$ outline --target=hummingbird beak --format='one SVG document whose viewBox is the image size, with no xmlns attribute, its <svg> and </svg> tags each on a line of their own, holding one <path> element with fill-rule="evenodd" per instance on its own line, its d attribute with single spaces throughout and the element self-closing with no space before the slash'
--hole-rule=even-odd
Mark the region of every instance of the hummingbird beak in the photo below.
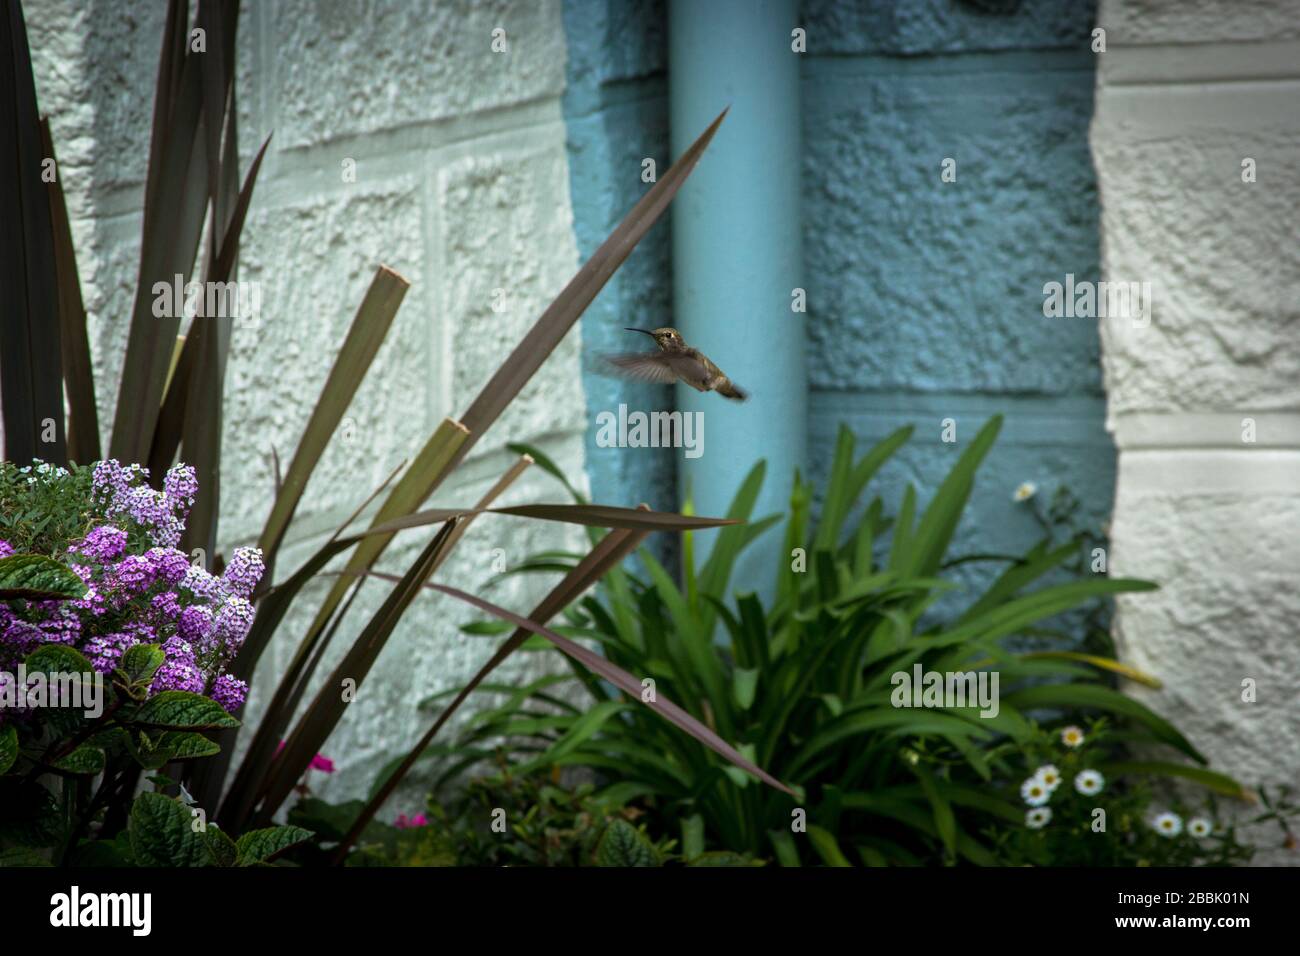
<svg viewBox="0 0 1300 956">
<path fill-rule="evenodd" d="M 647 330 L 642 329 L 638 328 L 625 327 L 625 330 L 628 331 L 638 332 L 649 335 L 653 337 L 653 333 Z"/>
</svg>

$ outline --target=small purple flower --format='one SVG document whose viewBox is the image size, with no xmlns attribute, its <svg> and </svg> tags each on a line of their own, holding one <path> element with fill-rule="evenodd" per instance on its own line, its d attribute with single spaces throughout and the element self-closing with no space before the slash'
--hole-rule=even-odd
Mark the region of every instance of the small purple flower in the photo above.
<svg viewBox="0 0 1300 956">
<path fill-rule="evenodd" d="M 265 571 L 265 567 L 261 550 L 257 548 L 241 547 L 235 549 L 230 562 L 223 575 L 223 581 L 228 592 L 242 598 L 249 598 Z"/>
<path fill-rule="evenodd" d="M 81 633 L 81 620 L 70 609 L 58 608 L 53 615 L 37 625 L 43 635 L 43 642 L 72 645 L 78 641 Z"/>
<path fill-rule="evenodd" d="M 166 591 L 155 595 L 150 602 L 150 606 L 153 617 L 161 624 L 177 623 L 182 611 L 175 591 Z"/>
<path fill-rule="evenodd" d="M 181 611 L 178 623 L 178 636 L 185 640 L 200 645 L 204 643 L 213 632 L 213 613 L 207 605 L 196 604 L 185 608 Z"/>
<path fill-rule="evenodd" d="M 25 655 L 36 647 L 45 642 L 45 635 L 39 627 L 22 620 L 15 618 L 8 622 L 0 636 L 0 643 L 15 651 L 20 655 Z"/>
<path fill-rule="evenodd" d="M 252 626 L 254 614 L 251 604 L 242 597 L 230 597 L 217 613 L 213 627 L 213 635 L 221 644 L 226 655 L 231 656 L 241 647 Z"/>
<path fill-rule="evenodd" d="M 204 686 L 203 676 L 195 664 L 190 661 L 178 660 L 174 661 L 168 660 L 159 668 L 151 685 L 151 691 L 155 693 L 165 690 L 180 690 L 195 693 L 202 693 Z"/>
<path fill-rule="evenodd" d="M 178 584 L 184 579 L 190 568 L 189 560 L 184 553 L 173 548 L 154 547 L 145 554 L 153 561 L 159 580 L 171 585 Z"/>
<path fill-rule="evenodd" d="M 133 635 L 121 632 L 114 632 L 93 637 L 82 647 L 95 670 L 103 674 L 111 673 L 117 666 L 123 652 L 138 643 Z"/>
<path fill-rule="evenodd" d="M 215 680 L 210 697 L 220 704 L 228 713 L 232 713 L 242 705 L 246 698 L 248 690 L 247 683 L 228 674 L 222 674 Z"/>
<path fill-rule="evenodd" d="M 0 539 L 0 558 L 7 557 L 15 553 L 13 547 L 5 539 Z"/>
<path fill-rule="evenodd" d="M 221 603 L 226 598 L 226 592 L 221 580 L 200 567 L 192 565 L 187 570 L 184 578 L 180 583 L 180 587 L 188 591 L 196 598 L 206 603 L 215 604 Z"/>
<path fill-rule="evenodd" d="M 87 558 L 103 562 L 115 559 L 121 555 L 125 549 L 128 535 L 125 531 L 110 525 L 101 525 L 88 533 L 79 545 L 68 547 L 70 552 L 79 552 Z"/>
<path fill-rule="evenodd" d="M 168 471 L 164 478 L 163 492 L 173 506 L 182 508 L 187 512 L 198 490 L 198 485 L 195 469 L 191 466 L 183 464 L 177 464 Z"/>
<path fill-rule="evenodd" d="M 166 659 L 155 675 L 151 688 L 154 693 L 163 690 L 182 690 L 197 693 L 202 693 L 206 681 L 195 660 L 193 648 L 189 642 L 179 637 L 171 637 L 162 646 Z"/>
<path fill-rule="evenodd" d="M 128 594 L 140 594 L 149 589 L 155 582 L 156 570 L 153 562 L 144 555 L 127 555 L 111 568 L 109 576 L 116 587 Z"/>
</svg>

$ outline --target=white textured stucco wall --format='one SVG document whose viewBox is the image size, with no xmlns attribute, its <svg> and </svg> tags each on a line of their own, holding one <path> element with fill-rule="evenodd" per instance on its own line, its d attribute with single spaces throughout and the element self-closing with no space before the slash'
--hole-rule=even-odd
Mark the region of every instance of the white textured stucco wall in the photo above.
<svg viewBox="0 0 1300 956">
<path fill-rule="evenodd" d="M 235 329 L 226 390 L 221 539 L 225 548 L 255 539 L 270 503 L 270 447 L 288 459 L 363 293 L 381 262 L 413 282 L 384 347 L 307 492 L 279 570 L 285 574 L 401 461 L 411 459 L 443 416 L 457 416 L 577 267 L 560 101 L 566 53 L 559 2 L 452 0 L 429 3 L 279 0 L 244 3 L 240 24 L 240 132 L 244 169 L 263 136 L 274 131 L 241 247 L 240 280 L 262 283 L 261 326 Z M 110 424 L 138 264 L 144 174 L 165 5 L 150 0 L 27 0 L 25 5 L 42 109 L 51 115 L 90 318 L 102 423 Z M 327 796 L 358 795 L 383 760 L 410 745 L 431 719 L 415 705 L 430 694 L 463 684 L 496 644 L 456 630 L 474 615 L 432 594 L 411 613 L 386 650 L 326 750 L 340 770 L 330 779 L 314 774 Z M 581 482 L 583 416 L 578 333 L 575 329 L 433 503 L 472 503 L 507 465 L 506 441 L 536 442 Z M 543 547 L 581 547 L 584 535 L 558 526 L 484 517 L 471 530 L 438 577 L 476 591 L 492 574 L 492 549 L 502 547 L 509 563 Z M 528 609 L 544 587 L 531 577 L 490 592 L 509 608 Z M 553 482 L 534 469 L 506 500 L 562 500 Z M 403 571 L 426 537 L 407 532 L 381 566 Z M 324 588 L 312 590 L 280 634 L 297 639 Z M 351 612 L 357 629 L 387 590 L 376 582 Z M 293 648 L 283 639 L 266 659 L 278 673 Z M 531 654 L 514 662 L 516 670 L 555 664 Z M 508 52 L 491 52 L 492 30 L 505 29 Z M 345 182 L 341 169 L 347 159 L 356 161 L 356 182 Z M 506 289 L 506 311 L 492 311 L 495 289 Z"/>
<path fill-rule="evenodd" d="M 1127 660 L 1164 678 L 1165 689 L 1137 694 L 1185 731 L 1216 765 L 1248 784 L 1300 784 L 1300 588 L 1300 244 L 1300 2 L 1288 0 L 1106 0 L 1097 23 L 1107 31 L 1107 51 L 1099 56 L 1097 105 L 1091 135 L 1102 200 L 1103 272 L 1107 280 L 1152 282 L 1153 313 L 1149 327 L 1118 321 L 1103 322 L 1102 334 L 1109 417 L 1120 450 L 1110 572 L 1155 579 L 1162 590 L 1120 600 L 1116 628 Z M 1273 849 L 1256 858 L 1263 864 L 1297 863 L 1297 854 Z M 1242 700 L 1245 679 L 1256 682 L 1256 702 Z M 1243 182 L 1245 159 L 1255 160 L 1256 182 Z M 1261 836 L 1276 848 L 1279 834 L 1272 824 Z"/>
</svg>

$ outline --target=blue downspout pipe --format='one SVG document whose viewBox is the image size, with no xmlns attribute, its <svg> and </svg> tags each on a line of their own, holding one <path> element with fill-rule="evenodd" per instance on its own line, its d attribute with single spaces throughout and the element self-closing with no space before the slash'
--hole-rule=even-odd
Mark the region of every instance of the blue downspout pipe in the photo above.
<svg viewBox="0 0 1300 956">
<path fill-rule="evenodd" d="M 688 343 L 702 350 L 751 396 L 742 404 L 677 384 L 678 409 L 704 413 L 703 455 L 679 460 L 679 493 L 691 497 L 697 514 L 724 515 L 749 468 L 760 458 L 767 460 L 766 478 L 752 517 L 787 511 L 794 470 L 805 470 L 807 398 L 803 313 L 793 311 L 794 290 L 803 288 L 800 207 L 801 127 L 798 54 L 792 50 L 792 31 L 798 25 L 796 0 L 672 0 L 670 8 L 670 111 L 673 154 L 678 155 L 725 107 L 731 110 L 704 157 L 672 205 L 674 322 Z M 732 577 L 731 590 L 770 595 L 782 555 L 783 534 L 772 528 L 743 556 Z M 704 560 L 717 532 L 696 535 L 696 562 Z"/>
</svg>

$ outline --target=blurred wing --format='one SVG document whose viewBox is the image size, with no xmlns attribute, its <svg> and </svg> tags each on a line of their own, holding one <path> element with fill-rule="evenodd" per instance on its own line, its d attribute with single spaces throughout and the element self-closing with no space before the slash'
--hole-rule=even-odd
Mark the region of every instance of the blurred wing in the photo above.
<svg viewBox="0 0 1300 956">
<path fill-rule="evenodd" d="M 604 356 L 605 361 L 627 377 L 643 381 L 662 384 L 670 384 L 676 381 L 678 373 L 663 353 L 640 353 L 638 354 L 617 354 Z"/>
</svg>

